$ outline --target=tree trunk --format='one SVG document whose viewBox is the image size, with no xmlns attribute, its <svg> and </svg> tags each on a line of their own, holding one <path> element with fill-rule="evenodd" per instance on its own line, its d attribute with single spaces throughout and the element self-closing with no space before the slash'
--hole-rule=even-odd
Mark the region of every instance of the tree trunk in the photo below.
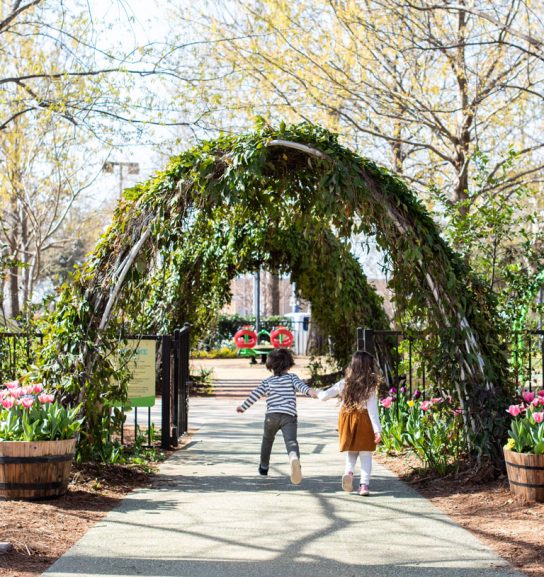
<svg viewBox="0 0 544 577">
<path fill-rule="evenodd" d="M 394 137 L 400 140 L 395 142 L 391 145 L 392 150 L 393 164 L 394 169 L 396 173 L 401 174 L 403 173 L 403 166 L 405 155 L 400 139 L 402 138 L 402 128 L 401 124 L 398 120 L 397 122 L 395 122 L 393 133 Z"/>
<path fill-rule="evenodd" d="M 275 316 L 280 314 L 280 280 L 279 275 L 275 273 L 270 273 L 270 308 L 271 315 Z"/>
<path fill-rule="evenodd" d="M 470 146 L 472 139 L 471 130 L 474 114 L 469 102 L 469 89 L 466 71 L 466 38 L 467 14 L 460 9 L 458 17 L 458 30 L 456 66 L 456 74 L 459 91 L 459 101 L 461 113 L 461 122 L 458 128 L 455 144 L 455 155 L 454 166 L 456 171 L 457 181 L 453 192 L 454 196 L 453 200 L 456 205 L 468 198 L 469 178 Z M 468 213 L 468 206 L 460 205 L 457 210 L 464 216 Z"/>
<path fill-rule="evenodd" d="M 29 293 L 30 283 L 31 267 L 30 262 L 29 245 L 28 216 L 25 208 L 21 205 L 20 210 L 21 236 L 20 240 L 22 261 L 27 265 L 22 269 L 21 274 L 22 303 L 23 305 L 29 301 L 31 296 Z"/>
<path fill-rule="evenodd" d="M 19 315 L 20 311 L 19 300 L 19 268 L 16 266 L 12 266 L 9 270 L 8 290 L 9 306 L 9 316 L 13 318 Z"/>
</svg>

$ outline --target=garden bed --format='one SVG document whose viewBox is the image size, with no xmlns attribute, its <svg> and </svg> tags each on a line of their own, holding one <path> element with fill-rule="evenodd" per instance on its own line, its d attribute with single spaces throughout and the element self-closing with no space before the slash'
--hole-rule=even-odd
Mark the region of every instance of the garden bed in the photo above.
<svg viewBox="0 0 544 577">
<path fill-rule="evenodd" d="M 479 480 L 468 474 L 460 474 L 442 478 L 417 470 L 418 462 L 414 457 L 386 457 L 380 454 L 377 459 L 460 525 L 469 530 L 480 540 L 519 570 L 531 577 L 544 577 L 544 554 L 542 524 L 544 516 L 544 503 L 526 503 L 510 494 L 506 477 L 493 480 L 483 478 Z"/>
</svg>

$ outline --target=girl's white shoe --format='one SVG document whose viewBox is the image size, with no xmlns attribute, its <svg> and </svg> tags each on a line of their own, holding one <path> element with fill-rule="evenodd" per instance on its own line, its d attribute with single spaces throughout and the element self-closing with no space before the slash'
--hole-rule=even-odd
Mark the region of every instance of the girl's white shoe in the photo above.
<svg viewBox="0 0 544 577">
<path fill-rule="evenodd" d="M 342 489 L 346 492 L 352 492 L 353 488 L 353 472 L 349 471 L 351 472 L 345 473 L 342 477 Z"/>
<path fill-rule="evenodd" d="M 294 453 L 289 455 L 290 461 L 290 468 L 291 472 L 290 479 L 292 484 L 296 485 L 300 484 L 302 480 L 302 476 L 301 467 L 300 461 L 296 453 Z"/>
</svg>

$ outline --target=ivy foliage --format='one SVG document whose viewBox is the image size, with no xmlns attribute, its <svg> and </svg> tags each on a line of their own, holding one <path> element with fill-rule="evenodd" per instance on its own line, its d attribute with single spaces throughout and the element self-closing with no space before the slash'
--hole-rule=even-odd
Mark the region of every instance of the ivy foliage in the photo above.
<svg viewBox="0 0 544 577">
<path fill-rule="evenodd" d="M 397 308 L 432 332 L 445 335 L 431 370 L 459 400 L 465 410 L 466 425 L 483 451 L 490 449 L 490 427 L 499 413 L 501 396 L 507 384 L 494 306 L 486 291 L 459 256 L 448 247 L 424 207 L 401 180 L 383 168 L 340 145 L 335 135 L 309 123 L 274 128 L 261 121 L 254 132 L 240 136 L 221 136 L 172 158 L 166 169 L 145 182 L 125 191 L 109 228 L 75 278 L 64 287 L 59 303 L 49 318 L 43 360 L 50 379 L 56 378 L 64 392 L 86 406 L 86 441 L 100 444 L 99 427 L 104 427 L 111 400 L 122 400 L 123 391 L 111 391 L 109 376 L 113 370 L 109 359 L 121 334 L 120 326 L 132 332 L 167 332 L 190 321 L 195 339 L 215 320 L 222 306 L 230 300 L 229 284 L 234 276 L 262 268 L 290 274 L 302 297 L 311 302 L 313 319 L 330 339 L 337 363 L 344 366 L 353 350 L 356 327 L 389 328 L 380 297 L 368 283 L 358 261 L 350 253 L 349 238 L 360 232 L 373 236 L 390 261 L 393 274 L 390 284 L 395 293 Z M 313 150 L 300 150 L 276 141 L 304 144 Z M 142 245 L 134 258 L 137 242 Z M 98 328 L 107 321 L 105 331 Z"/>
</svg>

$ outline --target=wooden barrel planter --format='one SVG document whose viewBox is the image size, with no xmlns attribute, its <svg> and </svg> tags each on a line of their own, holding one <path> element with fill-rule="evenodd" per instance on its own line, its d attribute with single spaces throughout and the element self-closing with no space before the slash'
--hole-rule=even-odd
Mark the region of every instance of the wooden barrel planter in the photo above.
<svg viewBox="0 0 544 577">
<path fill-rule="evenodd" d="M 76 438 L 67 440 L 31 442 L 19 441 L 9 441 L 0 442 L 0 499 L 19 500 L 39 500 L 56 498 L 66 493 L 75 450 Z"/>
<path fill-rule="evenodd" d="M 540 502 L 544 502 L 544 455 L 538 455 L 527 453 L 517 453 L 504 448 L 504 453 L 507 471 L 511 492 L 527 501 Z"/>
</svg>

